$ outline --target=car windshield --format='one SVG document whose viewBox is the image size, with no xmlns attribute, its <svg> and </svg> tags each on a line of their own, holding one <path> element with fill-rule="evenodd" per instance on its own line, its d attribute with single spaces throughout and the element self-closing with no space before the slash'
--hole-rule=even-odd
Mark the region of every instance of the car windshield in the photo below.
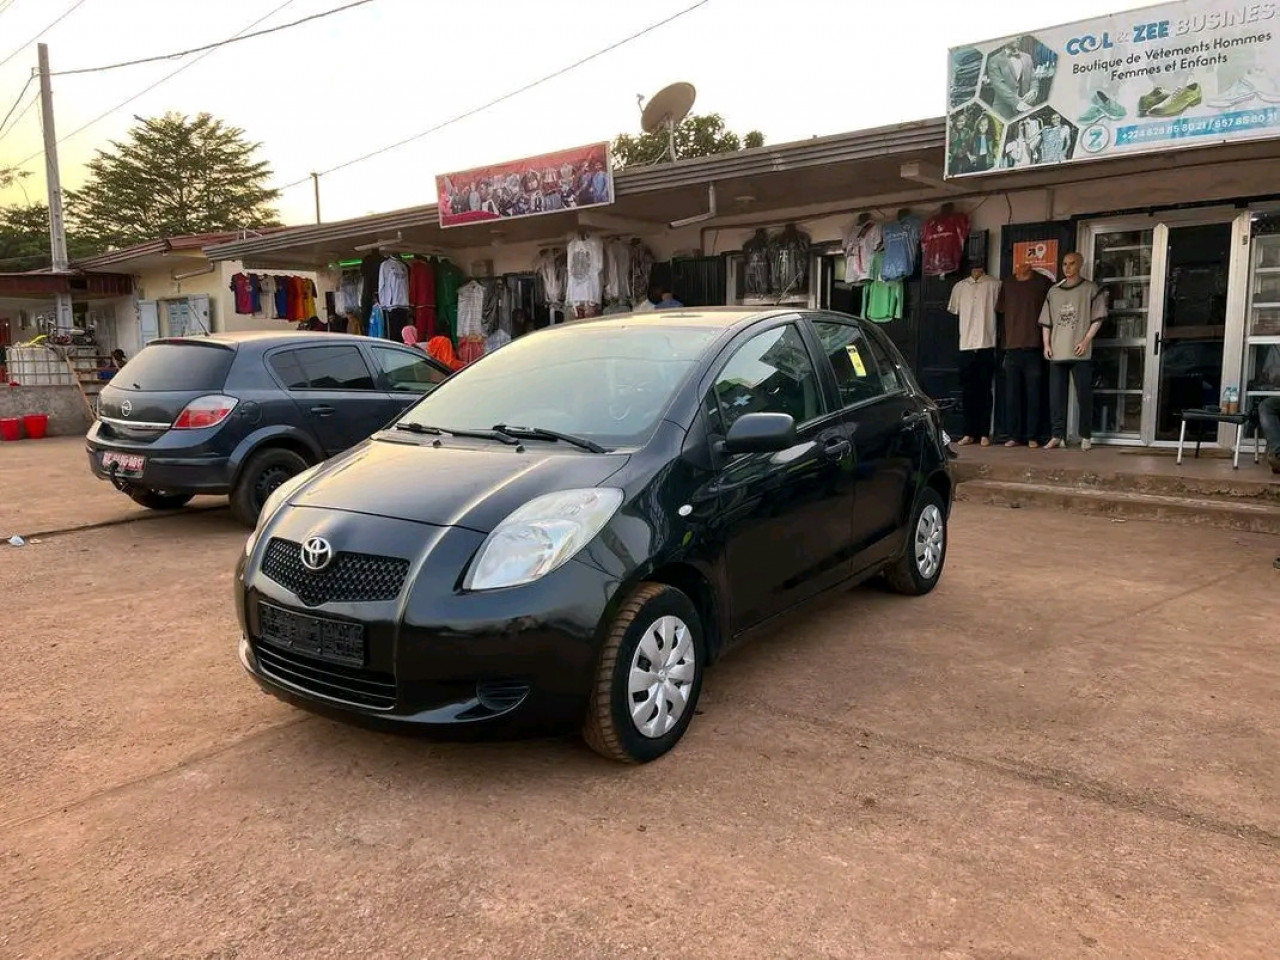
<svg viewBox="0 0 1280 960">
<path fill-rule="evenodd" d="M 674 394 L 709 343 L 720 333 L 715 327 L 679 327 L 609 321 L 552 329 L 521 338 L 454 375 L 405 415 L 400 422 L 451 430 L 488 430 L 497 425 L 559 431 L 609 447 L 632 446 L 646 442 Z"/>
</svg>

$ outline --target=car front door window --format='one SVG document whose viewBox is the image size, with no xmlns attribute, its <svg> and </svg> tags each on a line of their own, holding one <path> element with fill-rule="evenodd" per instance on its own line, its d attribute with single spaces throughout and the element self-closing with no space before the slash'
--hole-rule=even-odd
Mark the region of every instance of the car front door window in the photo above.
<svg viewBox="0 0 1280 960">
<path fill-rule="evenodd" d="M 816 418 L 822 411 L 821 390 L 815 368 L 798 328 L 793 324 L 785 324 L 754 336 L 738 349 L 719 374 L 707 399 L 708 409 L 717 411 L 720 420 L 719 429 L 723 435 L 743 414 L 756 412 L 785 413 L 791 415 L 798 426 Z"/>
</svg>

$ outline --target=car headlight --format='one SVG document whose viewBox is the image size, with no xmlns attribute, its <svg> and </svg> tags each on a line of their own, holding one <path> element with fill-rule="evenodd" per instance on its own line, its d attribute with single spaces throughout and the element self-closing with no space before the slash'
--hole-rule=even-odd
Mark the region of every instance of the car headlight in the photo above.
<svg viewBox="0 0 1280 960">
<path fill-rule="evenodd" d="M 513 512 L 492 531 L 482 546 L 463 583 L 464 589 L 477 591 L 503 588 L 532 582 L 556 569 L 573 557 L 595 537 L 616 512 L 623 500 L 622 490 L 612 488 L 592 488 L 563 491 L 537 497 Z"/>
<path fill-rule="evenodd" d="M 319 464 L 307 469 L 282 483 L 269 495 L 260 512 L 255 529 L 246 541 L 245 552 L 246 557 L 252 554 L 260 533 L 272 516 L 286 503 L 287 499 L 312 477 L 319 470 Z"/>
</svg>

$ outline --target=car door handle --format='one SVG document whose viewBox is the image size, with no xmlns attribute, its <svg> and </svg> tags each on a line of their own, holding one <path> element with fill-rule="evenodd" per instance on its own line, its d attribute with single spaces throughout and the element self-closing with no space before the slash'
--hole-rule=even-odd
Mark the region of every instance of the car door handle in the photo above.
<svg viewBox="0 0 1280 960">
<path fill-rule="evenodd" d="M 850 441 L 846 439 L 838 439 L 827 442 L 822 449 L 822 453 L 825 458 L 832 461 L 837 461 L 842 459 L 852 450 L 852 445 Z"/>
<path fill-rule="evenodd" d="M 335 411 L 333 407 L 328 405 L 318 405 L 309 409 L 311 413 L 321 417 L 327 417 L 332 415 Z"/>
</svg>

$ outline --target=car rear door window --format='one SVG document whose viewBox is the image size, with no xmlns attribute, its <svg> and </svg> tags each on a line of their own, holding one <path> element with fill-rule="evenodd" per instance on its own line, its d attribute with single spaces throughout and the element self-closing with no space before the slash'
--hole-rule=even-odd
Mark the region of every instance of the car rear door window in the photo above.
<svg viewBox="0 0 1280 960">
<path fill-rule="evenodd" d="M 131 360 L 112 381 L 113 387 L 150 392 L 191 391 L 216 391 L 222 389 L 235 356 L 234 350 L 218 345 L 194 343 L 162 343 L 149 344 Z"/>
<path fill-rule="evenodd" d="M 428 362 L 425 357 L 412 351 L 376 346 L 371 349 L 376 363 L 385 378 L 388 387 L 391 391 L 426 394 L 446 379 L 447 375 Z"/>
<path fill-rule="evenodd" d="M 855 321 L 814 320 L 814 329 L 830 362 L 834 372 L 842 407 L 851 407 L 877 398 L 885 393 L 876 359 L 865 335 Z"/>
<path fill-rule="evenodd" d="M 367 364 L 356 346 L 316 346 L 283 351 L 269 357 L 269 364 L 288 390 L 329 390 L 374 391 L 375 385 Z"/>
<path fill-rule="evenodd" d="M 885 394 L 893 394 L 906 392 L 907 388 L 899 358 L 895 357 L 892 350 L 884 344 L 880 338 L 870 333 L 865 333 L 865 339 L 879 370 L 882 390 Z"/>
<path fill-rule="evenodd" d="M 706 400 L 706 408 L 714 426 L 726 433 L 741 415 L 756 412 L 785 413 L 791 415 L 798 425 L 818 417 L 823 411 L 821 391 L 815 367 L 798 328 L 789 323 L 754 335 L 738 348 L 718 376 Z"/>
</svg>

